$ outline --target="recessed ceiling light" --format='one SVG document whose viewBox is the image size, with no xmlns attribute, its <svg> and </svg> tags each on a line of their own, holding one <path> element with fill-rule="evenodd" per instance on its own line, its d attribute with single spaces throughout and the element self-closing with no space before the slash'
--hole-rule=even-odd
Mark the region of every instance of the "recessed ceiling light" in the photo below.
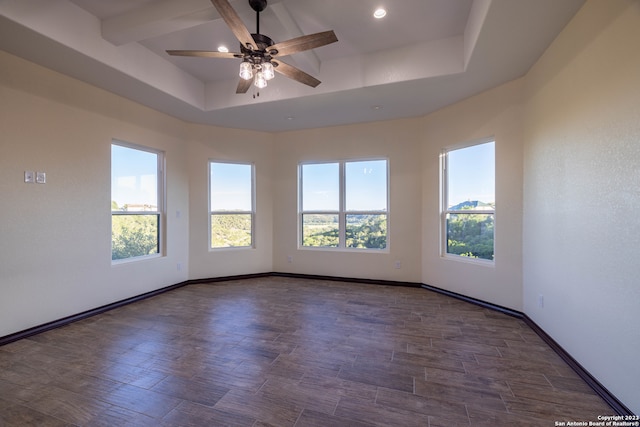
<svg viewBox="0 0 640 427">
<path fill-rule="evenodd" d="M 381 8 L 380 8 L 376 10 L 373 15 L 376 19 L 380 19 L 386 16 L 387 13 L 385 9 Z"/>
<path fill-rule="evenodd" d="M 218 52 L 226 53 L 229 52 L 228 48 L 225 46 L 221 46 L 223 45 L 219 46 L 217 50 L 218 50 Z"/>
</svg>

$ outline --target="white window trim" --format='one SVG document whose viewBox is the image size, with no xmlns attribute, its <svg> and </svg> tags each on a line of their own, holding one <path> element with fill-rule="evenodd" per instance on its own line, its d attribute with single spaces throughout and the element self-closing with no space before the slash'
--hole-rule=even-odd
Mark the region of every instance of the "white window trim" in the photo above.
<svg viewBox="0 0 640 427">
<path fill-rule="evenodd" d="M 154 148 L 115 139 L 112 139 L 110 146 L 115 145 L 131 149 L 147 152 L 157 155 L 157 211 L 111 211 L 110 224 L 110 231 L 114 228 L 111 219 L 115 215 L 158 215 L 158 253 L 125 258 L 116 260 L 111 259 L 111 264 L 115 265 L 142 261 L 166 256 L 166 176 L 165 172 L 166 168 L 166 157 L 164 151 Z M 110 155 L 110 172 L 113 160 Z"/>
<path fill-rule="evenodd" d="M 440 177 L 441 181 L 440 190 L 440 224 L 439 228 L 440 256 L 445 259 L 490 267 L 495 267 L 495 261 L 496 257 L 495 246 L 496 227 L 497 221 L 496 209 L 490 210 L 479 210 L 471 209 L 462 211 L 454 210 L 456 211 L 448 210 L 448 153 L 454 151 L 475 146 L 493 142 L 495 147 L 496 138 L 492 136 L 451 145 L 446 147 L 441 150 L 440 159 Z M 447 235 L 447 224 L 446 219 L 448 214 L 492 214 L 494 217 L 494 259 L 490 260 L 479 258 L 471 258 L 449 253 L 447 251 L 448 236 Z"/>
<path fill-rule="evenodd" d="M 207 163 L 207 179 L 208 197 L 207 210 L 208 236 L 207 240 L 208 244 L 208 249 L 210 252 L 217 251 L 231 251 L 252 250 L 256 248 L 256 198 L 256 180 L 255 163 L 251 162 L 236 161 L 215 159 L 209 159 Z M 233 164 L 251 166 L 251 211 L 236 211 L 232 212 L 226 211 L 215 211 L 211 210 L 211 163 Z M 212 236 L 211 219 L 212 215 L 230 215 L 233 214 L 251 214 L 251 244 L 247 246 L 223 247 L 212 247 Z"/>
<path fill-rule="evenodd" d="M 390 162 L 388 158 L 384 157 L 375 157 L 371 158 L 361 158 L 334 160 L 312 161 L 305 161 L 298 164 L 298 211 L 297 242 L 298 250 L 348 252 L 374 253 L 387 254 L 390 252 L 390 188 Z M 387 211 L 346 211 L 346 163 L 351 163 L 367 161 L 386 161 Z M 339 211 L 303 211 L 302 205 L 303 201 L 302 193 L 303 179 L 302 169 L 304 165 L 331 164 L 335 164 L 337 163 L 339 167 Z M 369 215 L 382 214 L 386 214 L 387 226 L 386 246 L 384 249 L 366 248 L 352 248 L 346 247 L 346 215 L 358 215 L 359 214 Z M 303 215 L 308 215 L 321 214 L 332 215 L 338 215 L 339 237 L 339 243 L 337 247 L 322 246 L 305 246 L 302 244 L 303 236 Z"/>
</svg>

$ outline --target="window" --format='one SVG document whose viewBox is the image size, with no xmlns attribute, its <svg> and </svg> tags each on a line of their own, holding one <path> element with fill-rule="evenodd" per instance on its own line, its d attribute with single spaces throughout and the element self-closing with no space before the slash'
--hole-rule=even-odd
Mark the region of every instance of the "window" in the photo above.
<svg viewBox="0 0 640 427">
<path fill-rule="evenodd" d="M 250 164 L 213 162 L 209 163 L 210 185 L 210 248 L 253 247 L 254 201 L 254 167 Z"/>
<path fill-rule="evenodd" d="M 153 255 L 161 253 L 162 207 L 162 185 L 163 155 L 159 152 L 114 142 L 111 147 L 111 199 L 112 233 L 112 261 Z"/>
<path fill-rule="evenodd" d="M 299 220 L 301 231 L 301 246 L 306 247 L 378 249 L 387 249 L 387 223 L 388 187 L 387 160 L 364 160 L 358 161 L 304 164 L 300 165 L 300 197 Z"/>
<path fill-rule="evenodd" d="M 444 150 L 442 157 L 443 208 L 442 212 L 443 244 L 443 254 L 487 260 L 494 260 L 495 179 L 495 169 L 494 140 L 458 149 Z"/>
</svg>

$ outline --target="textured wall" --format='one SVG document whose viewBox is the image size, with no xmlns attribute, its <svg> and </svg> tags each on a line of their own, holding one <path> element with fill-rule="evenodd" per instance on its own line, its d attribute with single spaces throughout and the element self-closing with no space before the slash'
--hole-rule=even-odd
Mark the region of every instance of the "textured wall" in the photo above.
<svg viewBox="0 0 640 427">
<path fill-rule="evenodd" d="M 272 271 L 272 261 L 273 237 L 272 230 L 273 214 L 272 191 L 273 136 L 269 134 L 204 126 L 191 125 L 189 129 L 188 143 L 185 147 L 188 154 L 190 215 L 189 254 L 189 273 L 191 279 L 195 279 L 268 272 Z M 209 182 L 208 160 L 248 162 L 255 165 L 256 198 L 255 233 L 254 238 L 255 248 L 209 249 L 208 225 L 210 220 L 208 200 Z"/>
<path fill-rule="evenodd" d="M 416 282 L 420 281 L 421 252 L 419 239 L 421 226 L 420 199 L 419 119 L 410 119 L 283 133 L 277 135 L 274 159 L 274 271 Z M 300 162 L 367 159 L 368 158 L 387 158 L 389 162 L 390 189 L 389 222 L 389 250 L 381 252 L 359 251 L 298 249 L 297 238 L 297 167 Z M 401 262 L 401 268 L 395 268 L 396 261 Z M 292 256 L 292 263 L 287 262 L 287 256 Z"/>
<path fill-rule="evenodd" d="M 422 282 L 517 310 L 522 310 L 521 255 L 522 242 L 521 229 L 522 207 L 522 113 L 521 96 L 522 80 L 516 80 L 458 103 L 429 115 L 423 121 L 422 143 L 423 191 L 423 236 L 422 243 L 423 257 Z M 495 138 L 496 173 L 495 262 L 489 265 L 442 257 L 440 253 L 440 172 L 439 156 L 443 148 L 458 144 L 490 137 Z"/>
<path fill-rule="evenodd" d="M 183 123 L 85 84 L 0 52 L 0 198 L 0 337 L 8 334 L 182 281 L 187 278 L 186 268 L 178 272 L 177 263 L 186 267 L 188 219 L 186 157 L 182 144 Z M 165 150 L 167 166 L 167 212 L 183 211 L 181 220 L 169 215 L 167 222 L 167 256 L 138 262 L 128 262 L 111 266 L 110 177 L 110 150 L 112 138 Z M 47 172 L 47 184 L 24 184 L 24 170 Z"/>
<path fill-rule="evenodd" d="M 640 372 L 637 367 L 637 356 L 640 352 L 640 285 L 637 253 L 640 246 L 640 148 L 640 56 L 637 51 L 637 42 L 640 38 L 640 2 L 628 0 L 588 2 L 526 77 L 526 104 L 524 196 L 524 308 L 526 313 L 556 340 L 606 387 L 634 411 L 640 414 Z M 539 302 L 541 295 L 544 301 L 542 308 Z"/>
</svg>

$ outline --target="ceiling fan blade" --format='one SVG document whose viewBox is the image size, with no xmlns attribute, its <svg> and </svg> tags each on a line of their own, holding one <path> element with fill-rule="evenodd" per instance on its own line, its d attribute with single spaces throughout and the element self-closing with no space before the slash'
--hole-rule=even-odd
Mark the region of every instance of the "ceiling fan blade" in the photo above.
<svg viewBox="0 0 640 427">
<path fill-rule="evenodd" d="M 302 36 L 272 45 L 267 50 L 271 52 L 277 49 L 277 53 L 271 55 L 273 56 L 283 56 L 290 55 L 295 53 L 312 49 L 330 44 L 339 41 L 333 30 Z"/>
<path fill-rule="evenodd" d="M 250 46 L 252 49 L 257 50 L 258 48 L 250 33 L 238 15 L 227 0 L 210 0 L 227 25 L 242 45 L 246 47 Z"/>
<path fill-rule="evenodd" d="M 247 80 L 240 78 L 239 82 L 237 87 L 236 94 L 242 94 L 246 93 L 251 86 L 253 82 L 253 78 L 248 80 Z"/>
<path fill-rule="evenodd" d="M 241 58 L 244 56 L 240 53 L 226 52 L 211 51 L 193 50 L 168 50 L 166 51 L 169 55 L 176 56 L 203 57 L 212 58 Z"/>
<path fill-rule="evenodd" d="M 288 77 L 299 82 L 312 87 L 317 87 L 321 82 L 317 79 L 303 71 L 295 67 L 285 63 L 279 60 L 277 61 L 273 60 L 271 61 L 275 66 L 275 71 Z"/>
</svg>

